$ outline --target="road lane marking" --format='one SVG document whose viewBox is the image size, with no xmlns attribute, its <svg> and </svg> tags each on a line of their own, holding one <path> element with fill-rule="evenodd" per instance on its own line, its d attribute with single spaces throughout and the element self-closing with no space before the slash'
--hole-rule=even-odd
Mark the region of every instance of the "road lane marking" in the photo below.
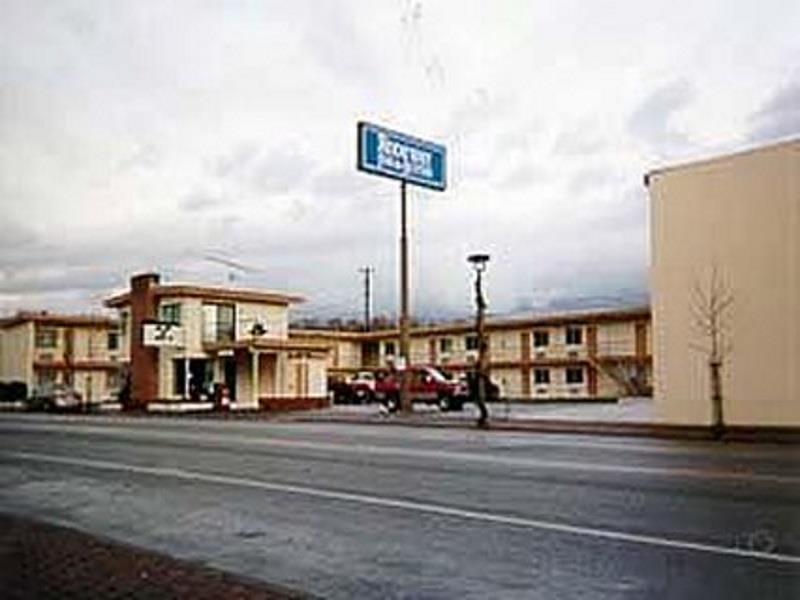
<svg viewBox="0 0 800 600">
<path fill-rule="evenodd" d="M 312 497 L 423 513 L 481 522 L 561 533 L 634 544 L 699 552 L 718 555 L 794 564 L 800 564 L 800 556 L 724 546 L 595 528 L 466 509 L 437 504 L 288 484 L 272 483 L 267 481 L 174 468 L 154 467 L 91 459 L 79 459 L 31 452 L 1 452 L 5 456 L 35 462 L 41 462 L 178 479 L 182 480 L 263 490 L 271 492 Z"/>
<path fill-rule="evenodd" d="M 656 467 L 607 463 L 541 459 L 512 456 L 501 456 L 485 453 L 418 449 L 403 447 L 360 444 L 345 444 L 269 438 L 259 438 L 206 433 L 147 431 L 136 429 L 102 426 L 72 425 L 65 427 L 48 424 L 26 424 L 12 429 L 55 431 L 69 434 L 80 433 L 109 437 L 177 441 L 196 441 L 207 444 L 214 443 L 229 447 L 234 444 L 238 445 L 281 448 L 363 455 L 402 457 L 430 460 L 442 460 L 533 469 L 546 469 L 577 472 L 608 473 L 643 476 L 670 477 L 680 479 L 735 481 L 800 486 L 800 476 L 766 474 L 745 470 L 727 470 L 716 468 Z"/>
</svg>

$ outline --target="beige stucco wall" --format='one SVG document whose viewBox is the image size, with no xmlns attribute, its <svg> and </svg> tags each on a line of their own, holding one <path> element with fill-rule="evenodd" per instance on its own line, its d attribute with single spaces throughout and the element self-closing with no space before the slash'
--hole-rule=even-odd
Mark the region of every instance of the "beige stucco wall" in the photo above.
<svg viewBox="0 0 800 600">
<path fill-rule="evenodd" d="M 627 322 L 607 323 L 599 324 L 597 328 L 597 351 L 599 355 L 624 356 L 634 356 L 636 351 L 636 333 L 635 322 L 629 321 Z"/>
<path fill-rule="evenodd" d="M 490 375 L 492 380 L 501 386 L 502 396 L 516 399 L 522 397 L 522 377 L 521 370 L 517 368 L 504 368 L 500 369 L 492 369 Z"/>
<path fill-rule="evenodd" d="M 362 359 L 361 342 L 346 340 L 333 342 L 336 346 L 335 351 L 329 352 L 328 359 L 333 367 L 355 369 L 362 366 Z"/>
<path fill-rule="evenodd" d="M 520 343 L 520 332 L 516 330 L 503 330 L 489 333 L 489 338 L 490 358 L 492 362 L 505 361 L 520 361 L 522 354 Z"/>
<path fill-rule="evenodd" d="M 735 299 L 728 328 L 733 349 L 723 369 L 724 417 L 729 424 L 800 425 L 800 204 L 800 139 L 755 151 L 655 173 L 650 178 L 652 253 L 651 281 L 653 310 L 655 401 L 660 416 L 667 421 L 685 423 L 709 423 L 711 415 L 710 391 L 707 362 L 702 353 L 692 350 L 692 345 L 705 341 L 692 328 L 690 292 L 696 281 L 707 288 L 714 265 Z"/>
<path fill-rule="evenodd" d="M 252 303 L 240 302 L 236 304 L 237 340 L 246 339 L 251 337 L 250 331 L 254 324 L 258 322 L 266 326 L 266 332 L 262 338 L 269 339 L 288 339 L 288 307 L 281 305 L 273 305 L 262 303 Z"/>
<path fill-rule="evenodd" d="M 34 383 L 33 362 L 34 329 L 32 323 L 28 322 L 0 330 L 0 344 L 2 344 L 2 351 L 0 351 L 0 381 L 6 382 L 17 381 L 25 382 L 30 390 Z"/>
</svg>

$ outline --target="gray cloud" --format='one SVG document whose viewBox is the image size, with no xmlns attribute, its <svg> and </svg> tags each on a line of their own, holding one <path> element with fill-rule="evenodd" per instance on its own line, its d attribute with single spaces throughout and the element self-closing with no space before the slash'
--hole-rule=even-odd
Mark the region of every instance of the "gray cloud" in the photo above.
<svg viewBox="0 0 800 600">
<path fill-rule="evenodd" d="M 608 142 L 597 133 L 585 126 L 575 129 L 567 129 L 560 132 L 555 141 L 553 151 L 558 154 L 561 154 L 572 157 L 582 157 L 599 153 L 608 147 Z"/>
<path fill-rule="evenodd" d="M 155 168 L 162 162 L 163 158 L 161 150 L 154 144 L 150 143 L 141 143 L 133 150 L 130 155 L 120 161 L 117 167 L 121 170 L 140 169 L 146 169 L 151 170 Z"/>
<path fill-rule="evenodd" d="M 751 131 L 748 137 L 754 141 L 764 141 L 800 135 L 800 82 L 795 82 L 778 89 L 766 104 L 750 116 Z"/>
<path fill-rule="evenodd" d="M 258 191 L 269 193 L 279 193 L 286 192 L 306 182 L 307 178 L 311 173 L 315 163 L 307 155 L 294 151 L 287 151 L 275 149 L 255 160 L 252 166 L 250 177 L 254 188 Z"/>
<path fill-rule="evenodd" d="M 647 95 L 633 112 L 628 120 L 628 130 L 637 139 L 654 149 L 663 153 L 672 149 L 685 147 L 688 143 L 688 139 L 685 134 L 675 129 L 671 121 L 675 114 L 688 106 L 694 97 L 695 91 L 691 83 L 685 79 L 678 79 L 662 86 Z"/>
<path fill-rule="evenodd" d="M 0 307 L 47 305 L 56 310 L 96 308 L 106 286 L 141 269 L 158 269 L 167 278 L 225 284 L 228 271 L 201 259 L 210 246 L 264 270 L 237 283 L 303 292 L 312 300 L 304 309 L 334 316 L 360 311 L 359 265 L 376 265 L 376 311 L 393 312 L 397 303 L 397 187 L 355 171 L 354 124 L 361 117 L 448 143 L 451 182 L 444 195 L 413 189 L 410 214 L 415 311 L 464 314 L 471 310 L 466 253 L 484 249 L 493 256 L 488 275 L 493 312 L 517 306 L 520 298 L 593 295 L 643 279 L 646 245 L 643 202 L 628 193 L 654 156 L 699 150 L 693 140 L 711 140 L 721 132 L 733 139 L 792 134 L 797 98 L 791 85 L 761 107 L 744 132 L 735 118 L 752 110 L 750 96 L 733 92 L 728 83 L 747 78 L 749 91 L 774 89 L 776 74 L 792 64 L 796 32 L 787 26 L 798 13 L 790 2 L 766 11 L 743 2 L 728 2 L 725 36 L 747 48 L 755 38 L 763 51 L 748 54 L 748 68 L 733 63 L 718 28 L 707 28 L 717 10 L 701 4 L 692 8 L 692 20 L 669 3 L 630 3 L 618 12 L 627 18 L 608 20 L 603 8 L 587 2 L 578 15 L 568 6 L 526 2 L 514 8 L 493 3 L 388 3 L 347 1 L 113 3 L 16 0 L 4 3 L 0 33 Z M 667 38 L 640 26 L 660 16 Z M 703 81 L 701 102 L 692 105 L 693 83 Z M 633 60 L 622 60 L 631 47 L 648 47 Z M 667 86 L 650 85 L 651 73 L 660 73 Z M 726 118 L 704 118 L 717 105 Z M 521 18 L 544 9 L 549 19 Z M 696 47 L 715 49 L 697 61 Z"/>
<path fill-rule="evenodd" d="M 214 195 L 204 190 L 198 190 L 189 193 L 180 201 L 179 206 L 182 210 L 189 212 L 201 211 L 221 206 L 226 202 L 222 196 Z"/>
<path fill-rule="evenodd" d="M 591 166 L 579 169 L 575 174 L 570 177 L 568 181 L 567 189 L 570 195 L 580 195 L 587 191 L 590 191 L 596 194 L 601 191 L 605 191 L 604 188 L 618 181 L 619 176 L 615 171 L 613 167 L 607 166 Z"/>
<path fill-rule="evenodd" d="M 5 218 L 0 225 L 0 249 L 6 250 L 9 249 L 24 249 L 28 246 L 38 241 L 39 237 L 32 228 L 21 224 L 10 218 Z"/>
<path fill-rule="evenodd" d="M 526 162 L 515 167 L 504 177 L 499 181 L 499 187 L 509 190 L 523 189 L 548 180 L 549 176 L 546 170 L 529 162 Z"/>
<path fill-rule="evenodd" d="M 252 141 L 245 141 L 240 143 L 228 153 L 216 157 L 211 163 L 211 172 L 218 177 L 223 178 L 241 176 L 258 155 L 259 149 L 258 144 Z"/>
</svg>

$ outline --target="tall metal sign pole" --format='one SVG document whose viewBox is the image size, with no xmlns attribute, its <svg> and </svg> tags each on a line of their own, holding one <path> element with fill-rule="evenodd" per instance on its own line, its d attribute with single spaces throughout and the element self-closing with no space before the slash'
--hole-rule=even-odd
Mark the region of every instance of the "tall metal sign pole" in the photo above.
<svg viewBox="0 0 800 600">
<path fill-rule="evenodd" d="M 410 396 L 410 297 L 407 225 L 407 184 L 412 184 L 439 191 L 446 190 L 446 148 L 442 145 L 423 140 L 365 122 L 358 122 L 358 169 L 376 175 L 400 180 L 401 203 L 400 244 L 400 359 L 396 364 L 401 373 L 401 386 L 400 407 L 403 412 L 410 412 L 412 408 Z"/>
<path fill-rule="evenodd" d="M 400 403 L 400 408 L 403 413 L 412 413 L 413 407 L 410 396 L 410 373 L 409 369 L 411 365 L 410 356 L 410 313 L 409 298 L 410 294 L 408 245 L 407 232 L 407 210 L 406 181 L 401 181 L 401 223 L 400 246 L 400 344 L 400 354 L 403 359 L 403 370 L 401 374 Z"/>
</svg>

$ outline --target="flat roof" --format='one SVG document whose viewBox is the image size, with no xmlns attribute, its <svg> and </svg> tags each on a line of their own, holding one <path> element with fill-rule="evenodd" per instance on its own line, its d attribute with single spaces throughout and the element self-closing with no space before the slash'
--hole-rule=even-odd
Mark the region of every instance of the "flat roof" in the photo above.
<svg viewBox="0 0 800 600">
<path fill-rule="evenodd" d="M 650 305 L 639 305 L 631 307 L 567 311 L 513 317 L 495 318 L 487 317 L 485 325 L 488 330 L 496 331 L 501 330 L 575 324 L 585 324 L 649 319 L 651 315 Z M 359 341 L 380 339 L 399 336 L 399 330 L 395 328 L 367 331 L 355 331 L 320 329 L 289 329 L 289 337 L 316 337 Z M 473 332 L 475 327 L 474 319 L 469 318 L 448 323 L 410 328 L 410 333 L 414 338 L 429 335 L 441 335 Z"/>
<path fill-rule="evenodd" d="M 653 168 L 645 173 L 644 178 L 644 185 L 648 186 L 651 178 L 656 175 L 674 171 L 696 168 L 708 165 L 763 152 L 771 151 L 785 147 L 798 146 L 800 149 L 800 138 L 796 136 L 774 142 L 751 147 L 736 151 L 679 162 L 673 165 L 666 165 L 662 167 Z"/>
<path fill-rule="evenodd" d="M 150 288 L 153 294 L 158 298 L 181 297 L 188 297 L 215 300 L 249 302 L 282 305 L 305 302 L 305 298 L 299 295 L 289 294 L 267 290 L 262 290 L 239 288 L 229 288 L 188 284 L 157 284 Z M 107 298 L 103 304 L 108 307 L 118 308 L 130 303 L 130 291 Z"/>
<path fill-rule="evenodd" d="M 103 315 L 79 314 L 67 314 L 51 313 L 47 311 L 19 311 L 16 315 L 6 318 L 0 319 L 0 328 L 7 328 L 30 322 L 53 326 L 78 327 L 93 327 L 112 328 L 118 325 L 117 320 L 111 317 Z"/>
</svg>

